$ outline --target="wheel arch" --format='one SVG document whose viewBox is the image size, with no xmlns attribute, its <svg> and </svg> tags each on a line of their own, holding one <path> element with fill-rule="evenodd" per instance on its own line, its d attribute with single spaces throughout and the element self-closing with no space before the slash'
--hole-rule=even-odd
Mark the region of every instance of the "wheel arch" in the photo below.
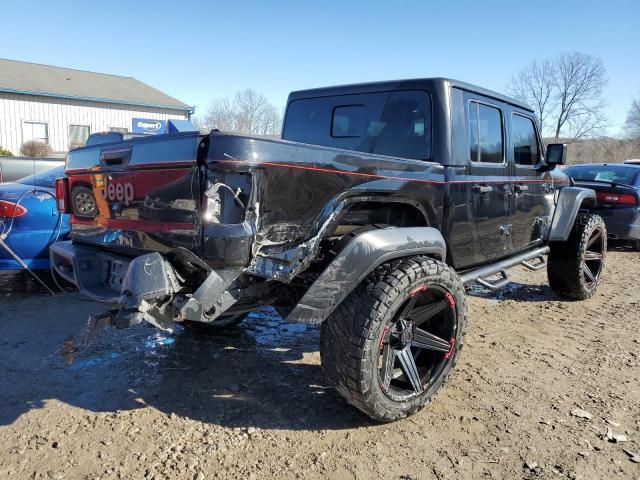
<svg viewBox="0 0 640 480">
<path fill-rule="evenodd" d="M 446 261 L 446 244 L 441 232 L 433 227 L 393 227 L 367 231 L 353 238 L 336 256 L 309 288 L 288 316 L 286 320 L 304 323 L 321 323 L 371 271 L 383 263 L 408 256 L 420 254 L 430 256 L 442 262 Z"/>
<path fill-rule="evenodd" d="M 342 224 L 351 222 L 361 225 L 370 225 L 381 224 L 398 227 L 422 227 L 438 225 L 436 209 L 429 203 L 425 205 L 416 199 L 407 196 L 372 194 L 359 194 L 348 198 L 344 201 L 344 205 L 334 222 L 334 231 Z"/>
<path fill-rule="evenodd" d="M 577 187 L 564 187 L 559 191 L 554 214 L 548 238 L 549 241 L 566 241 L 570 235 L 578 213 L 582 210 L 595 207 L 597 204 L 596 194 L 594 190 Z"/>
</svg>

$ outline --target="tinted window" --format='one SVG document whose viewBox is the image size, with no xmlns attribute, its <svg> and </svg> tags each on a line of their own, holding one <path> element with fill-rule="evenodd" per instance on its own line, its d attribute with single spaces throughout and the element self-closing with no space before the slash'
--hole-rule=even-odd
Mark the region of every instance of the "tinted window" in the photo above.
<svg viewBox="0 0 640 480">
<path fill-rule="evenodd" d="M 577 181 L 587 181 L 606 182 L 633 185 L 638 177 L 640 169 L 636 167 L 617 165 L 586 165 L 582 166 L 573 166 L 566 169 L 565 173 Z"/>
<path fill-rule="evenodd" d="M 379 122 L 376 124 L 372 123 L 368 132 L 375 140 L 372 147 L 372 153 L 416 159 L 425 159 L 430 158 L 430 108 L 428 95 L 423 92 L 408 92 L 395 92 L 390 94 Z"/>
<path fill-rule="evenodd" d="M 503 153 L 503 137 L 502 118 L 501 111 L 497 108 L 474 102 L 471 102 L 469 107 L 470 149 L 470 157 L 473 162 L 496 163 L 502 163 L 504 158 Z"/>
<path fill-rule="evenodd" d="M 514 114 L 512 117 L 512 126 L 511 130 L 513 150 L 513 156 L 515 163 L 522 165 L 536 165 L 539 161 L 539 148 L 534 125 L 531 119 L 520 115 Z"/>
<path fill-rule="evenodd" d="M 362 105 L 356 105 L 352 106 L 335 107 L 332 122 L 332 137 L 360 137 L 365 135 L 367 118 L 366 113 L 366 108 Z"/>
<path fill-rule="evenodd" d="M 22 184 L 38 186 L 46 188 L 55 188 L 55 180 L 65 176 L 64 171 L 64 166 L 58 166 L 21 179 L 16 182 Z"/>
<path fill-rule="evenodd" d="M 347 95 L 296 100 L 290 103 L 287 112 L 283 134 L 284 139 L 305 143 L 348 149 L 363 152 L 417 159 L 431 159 L 431 153 L 431 110 L 429 93 L 422 91 L 399 91 L 357 95 Z"/>
</svg>

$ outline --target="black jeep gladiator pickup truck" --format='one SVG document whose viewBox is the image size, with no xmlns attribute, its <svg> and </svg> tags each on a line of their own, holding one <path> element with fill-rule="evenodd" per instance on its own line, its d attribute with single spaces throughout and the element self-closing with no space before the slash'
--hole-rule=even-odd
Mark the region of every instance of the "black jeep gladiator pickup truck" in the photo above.
<svg viewBox="0 0 640 480">
<path fill-rule="evenodd" d="M 596 202 L 594 191 L 574 187 L 556 165 L 563 164 L 566 150 L 562 144 L 549 145 L 545 153 L 532 109 L 516 100 L 462 82 L 437 78 L 363 84 L 294 92 L 289 96 L 281 140 L 211 132 L 208 136 L 189 133 L 133 139 L 76 149 L 68 154 L 65 177 L 57 183 L 58 209 L 71 213 L 71 240 L 54 244 L 50 251 L 54 271 L 92 298 L 111 304 L 111 310 L 93 318 L 95 325 L 129 326 L 145 321 L 169 331 L 176 322 L 220 328 L 238 323 L 253 309 L 272 304 L 288 321 L 322 323 L 320 352 L 325 375 L 347 401 L 379 421 L 395 420 L 418 411 L 442 386 L 461 351 L 466 320 L 465 285 L 477 282 L 493 290 L 508 283 L 506 269 L 521 264 L 534 271 L 546 266 L 552 290 L 574 300 L 593 296 L 604 264 L 607 234 L 602 219 L 586 212 Z"/>
</svg>

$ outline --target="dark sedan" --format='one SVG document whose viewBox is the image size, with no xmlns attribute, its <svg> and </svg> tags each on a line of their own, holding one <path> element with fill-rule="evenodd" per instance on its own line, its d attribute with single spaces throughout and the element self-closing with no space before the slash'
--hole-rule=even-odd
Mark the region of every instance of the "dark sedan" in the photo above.
<svg viewBox="0 0 640 480">
<path fill-rule="evenodd" d="M 564 170 L 575 182 L 577 186 L 590 188 L 596 191 L 598 204 L 594 211 L 603 218 L 607 227 L 609 238 L 629 241 L 636 250 L 640 251 L 640 165 L 632 164 L 588 164 L 584 165 L 575 165 Z"/>
</svg>

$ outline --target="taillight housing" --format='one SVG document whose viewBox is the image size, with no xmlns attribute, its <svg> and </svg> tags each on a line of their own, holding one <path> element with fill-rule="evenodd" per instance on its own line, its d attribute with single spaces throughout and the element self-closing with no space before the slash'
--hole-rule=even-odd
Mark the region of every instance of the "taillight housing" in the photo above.
<svg viewBox="0 0 640 480">
<path fill-rule="evenodd" d="M 620 194 L 618 201 L 618 204 L 625 205 L 638 205 L 638 199 L 636 195 L 632 194 Z"/>
<path fill-rule="evenodd" d="M 27 209 L 20 205 L 9 201 L 0 200 L 0 218 L 18 218 L 23 216 L 27 214 Z"/>
<path fill-rule="evenodd" d="M 609 204 L 621 205 L 630 206 L 638 205 L 638 197 L 634 194 L 626 193 L 622 193 L 604 192 L 598 191 L 596 194 L 598 202 Z"/>
<path fill-rule="evenodd" d="M 70 213 L 69 196 L 69 187 L 68 178 L 56 178 L 55 185 L 56 201 L 56 205 L 58 212 L 63 213 Z"/>
</svg>

